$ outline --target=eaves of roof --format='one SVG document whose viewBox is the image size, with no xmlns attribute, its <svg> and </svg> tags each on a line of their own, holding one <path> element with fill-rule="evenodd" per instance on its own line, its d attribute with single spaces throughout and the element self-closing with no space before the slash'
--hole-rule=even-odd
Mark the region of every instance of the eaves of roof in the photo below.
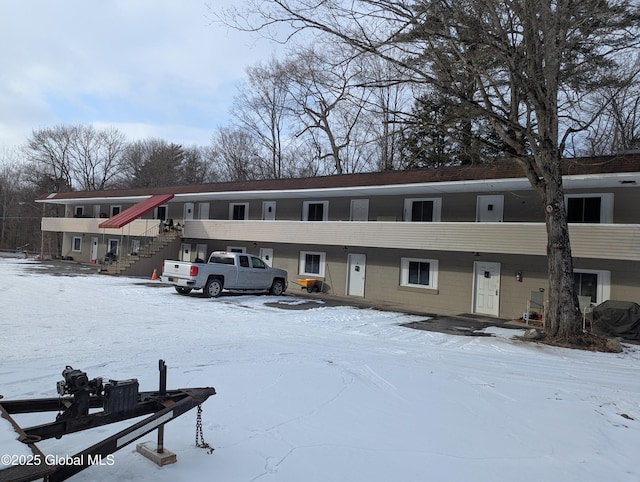
<svg viewBox="0 0 640 482">
<path fill-rule="evenodd" d="M 281 193 L 289 191 L 321 190 L 325 189 L 337 190 L 355 188 L 413 185 L 419 184 L 424 185 L 443 183 L 467 183 L 471 181 L 490 181 L 522 179 L 526 181 L 522 168 L 516 162 L 503 162 L 490 165 L 478 165 L 397 171 L 392 171 L 300 178 L 213 183 L 209 184 L 169 186 L 165 187 L 94 191 L 75 191 L 49 194 L 39 197 L 36 202 L 63 202 L 67 200 L 94 199 L 111 199 L 115 198 L 142 199 L 151 195 L 172 194 L 176 196 L 204 193 L 228 193 L 277 191 Z M 605 175 L 619 173 L 640 173 L 640 153 L 615 156 L 567 159 L 563 163 L 563 176 L 582 176 Z"/>
</svg>

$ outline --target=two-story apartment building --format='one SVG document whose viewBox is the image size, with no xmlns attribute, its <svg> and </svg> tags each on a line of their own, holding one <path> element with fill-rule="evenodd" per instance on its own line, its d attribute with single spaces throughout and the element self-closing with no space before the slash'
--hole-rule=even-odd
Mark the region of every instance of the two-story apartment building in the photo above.
<svg viewBox="0 0 640 482">
<path fill-rule="evenodd" d="M 296 277 L 321 279 L 324 292 L 411 310 L 441 313 L 472 313 L 509 318 L 521 317 L 533 293 L 547 291 L 546 231 L 541 201 L 517 165 L 508 164 L 357 174 L 299 179 L 287 179 L 129 190 L 53 193 L 37 201 L 65 205 L 65 218 L 44 218 L 43 231 L 63 232 L 63 254 L 76 260 L 98 262 L 110 250 L 118 253 L 120 261 L 129 253 L 137 253 L 149 239 L 177 235 L 167 257 L 187 260 L 204 259 L 211 250 L 241 250 L 261 256 L 266 262 L 289 272 L 291 290 L 296 289 Z M 568 160 L 564 163 L 565 202 L 568 212 L 576 282 L 581 295 L 591 297 L 593 304 L 612 299 L 640 302 L 640 154 Z M 153 265 L 159 270 L 166 252 L 157 255 Z M 127 274 L 151 274 L 147 265 L 143 273 L 130 269 Z"/>
</svg>

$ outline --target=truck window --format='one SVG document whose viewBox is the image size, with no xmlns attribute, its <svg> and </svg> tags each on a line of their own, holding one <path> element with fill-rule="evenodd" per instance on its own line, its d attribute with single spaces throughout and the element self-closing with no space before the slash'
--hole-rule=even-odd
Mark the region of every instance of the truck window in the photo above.
<svg viewBox="0 0 640 482">
<path fill-rule="evenodd" d="M 241 267 L 245 267 L 248 268 L 249 266 L 248 256 L 240 256 L 239 259 L 239 263 Z"/>
<path fill-rule="evenodd" d="M 228 257 L 214 256 L 212 255 L 209 260 L 209 263 L 223 264 L 232 265 L 234 264 L 233 259 L 232 257 Z"/>
<path fill-rule="evenodd" d="M 251 257 L 253 269 L 254 268 L 265 269 L 265 263 L 259 258 Z"/>
</svg>

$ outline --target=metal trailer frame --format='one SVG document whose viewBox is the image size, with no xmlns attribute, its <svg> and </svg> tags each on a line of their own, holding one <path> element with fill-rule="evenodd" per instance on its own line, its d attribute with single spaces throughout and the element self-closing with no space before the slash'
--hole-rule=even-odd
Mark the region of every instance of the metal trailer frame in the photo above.
<svg viewBox="0 0 640 482">
<path fill-rule="evenodd" d="M 64 380 L 58 383 L 58 391 L 61 396 L 57 398 L 48 398 L 6 401 L 0 398 L 0 415 L 11 423 L 18 435 L 18 441 L 29 446 L 33 456 L 25 457 L 22 463 L 0 470 L 0 482 L 17 482 L 41 479 L 51 482 L 63 481 L 92 465 L 100 464 L 105 465 L 102 461 L 115 452 L 152 431 L 158 428 L 158 452 L 162 452 L 164 424 L 200 405 L 216 392 L 213 387 L 166 390 L 166 366 L 161 359 L 159 363 L 160 377 L 159 390 L 154 392 L 138 392 L 137 380 L 116 381 L 110 380 L 108 384 L 102 385 L 102 379 L 89 380 L 84 372 L 68 367 L 63 371 Z M 74 463 L 53 465 L 47 463 L 47 458 L 36 445 L 38 441 L 73 433 L 141 416 L 152 414 L 143 420 L 73 455 L 64 457 Z M 48 411 L 59 411 L 55 422 L 24 428 L 20 426 L 10 415 Z M 89 409 L 104 408 L 100 412 L 89 413 Z M 62 393 L 74 395 L 72 397 L 62 397 Z"/>
</svg>

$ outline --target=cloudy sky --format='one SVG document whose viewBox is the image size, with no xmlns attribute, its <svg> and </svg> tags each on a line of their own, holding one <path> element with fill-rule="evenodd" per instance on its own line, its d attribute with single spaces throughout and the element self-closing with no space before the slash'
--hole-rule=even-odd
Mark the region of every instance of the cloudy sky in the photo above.
<svg viewBox="0 0 640 482">
<path fill-rule="evenodd" d="M 247 34 L 232 30 L 212 21 L 211 10 L 219 11 L 233 0 L 15 0 L 1 0 L 0 5 L 0 45 L 4 46 L 0 67 L 0 148 L 9 148 L 23 143 L 34 129 L 62 124 L 75 125 L 113 126 L 123 132 L 129 140 L 158 137 L 187 146 L 207 144 L 215 128 L 228 123 L 228 111 L 238 83 L 243 79 L 246 67 L 268 59 L 278 51 L 275 45 Z"/>
</svg>

